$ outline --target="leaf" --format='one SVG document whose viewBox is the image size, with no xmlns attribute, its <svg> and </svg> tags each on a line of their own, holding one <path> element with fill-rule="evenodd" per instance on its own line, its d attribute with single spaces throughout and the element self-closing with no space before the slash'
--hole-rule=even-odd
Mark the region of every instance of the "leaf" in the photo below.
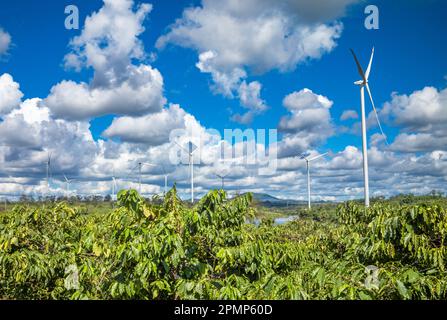
<svg viewBox="0 0 447 320">
<path fill-rule="evenodd" d="M 406 280 L 410 283 L 416 282 L 420 277 L 419 273 L 416 272 L 410 269 L 404 273 L 404 276 L 408 279 Z"/>
<path fill-rule="evenodd" d="M 10 245 L 13 245 L 18 246 L 18 239 L 17 237 L 13 237 L 10 242 Z"/>
<path fill-rule="evenodd" d="M 318 281 L 320 287 L 323 287 L 325 278 L 325 270 L 322 268 L 321 267 L 317 274 L 316 280 Z"/>
<path fill-rule="evenodd" d="M 409 294 L 408 290 L 404 284 L 399 280 L 396 280 L 397 288 L 400 295 L 405 299 L 409 299 L 411 298 Z"/>
<path fill-rule="evenodd" d="M 358 293 L 361 300 L 372 300 L 372 297 L 369 295 L 361 291 Z"/>
<path fill-rule="evenodd" d="M 143 206 L 143 213 L 146 218 L 153 218 L 155 216 L 153 212 L 151 211 L 153 210 L 151 210 L 145 206 Z"/>
<path fill-rule="evenodd" d="M 114 282 L 116 283 L 113 283 L 110 289 L 111 296 L 114 297 L 116 296 L 116 292 L 118 288 L 119 283 L 118 282 Z"/>
<path fill-rule="evenodd" d="M 102 253 L 102 248 L 96 243 L 94 243 L 93 246 L 93 252 L 95 255 L 95 256 L 99 257 Z"/>
</svg>

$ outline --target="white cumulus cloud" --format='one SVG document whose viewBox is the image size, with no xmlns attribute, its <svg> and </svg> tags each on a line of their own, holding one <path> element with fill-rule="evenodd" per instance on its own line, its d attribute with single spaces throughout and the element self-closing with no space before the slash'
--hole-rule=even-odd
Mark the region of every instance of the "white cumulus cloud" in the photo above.
<svg viewBox="0 0 447 320">
<path fill-rule="evenodd" d="M 385 103 L 382 112 L 391 122 L 399 127 L 401 131 L 391 146 L 395 150 L 403 152 L 433 151 L 439 149 L 446 149 L 447 141 L 447 88 L 439 90 L 433 87 L 426 87 L 421 90 L 415 91 L 409 95 L 401 95 L 394 93 L 390 102 Z"/>
<path fill-rule="evenodd" d="M 284 98 L 283 105 L 290 111 L 290 115 L 282 117 L 278 125 L 278 129 L 285 134 L 280 144 L 280 156 L 287 156 L 299 154 L 306 150 L 317 146 L 317 144 L 324 142 L 327 138 L 333 134 L 333 126 L 330 112 L 333 102 L 326 97 L 315 93 L 311 90 L 306 88 L 300 91 L 291 93 Z"/>
<path fill-rule="evenodd" d="M 51 110 L 56 117 L 74 120 L 81 120 L 108 114 L 131 115 L 141 115 L 146 113 L 159 112 L 167 101 L 163 95 L 163 79 L 159 71 L 145 64 L 133 64 L 146 58 L 142 42 L 139 38 L 144 31 L 143 23 L 147 15 L 151 10 L 151 5 L 142 4 L 135 7 L 132 0 L 104 0 L 104 6 L 98 11 L 87 17 L 81 35 L 73 38 L 70 44 L 72 49 L 65 57 L 65 65 L 79 70 L 85 67 L 94 69 L 94 77 L 90 83 L 67 81 L 63 81 L 52 88 L 50 94 L 42 103 Z"/>
<path fill-rule="evenodd" d="M 0 76 L 0 116 L 9 112 L 20 105 L 21 101 L 22 96 L 23 98 L 23 94 L 20 90 L 20 85 L 14 81 L 12 76 L 6 73 Z"/>
<path fill-rule="evenodd" d="M 260 1 L 210 0 L 203 0 L 201 6 L 184 9 L 183 16 L 172 25 L 167 33 L 158 39 L 157 45 L 160 49 L 171 43 L 196 50 L 200 56 L 197 66 L 202 72 L 210 73 L 214 82 L 212 89 L 229 97 L 236 96 L 242 82 L 247 76 L 247 70 L 252 73 L 259 74 L 275 69 L 284 72 L 294 70 L 297 65 L 310 59 L 319 59 L 323 54 L 333 50 L 342 31 L 342 24 L 333 20 L 342 15 L 347 5 L 356 2 L 355 0 L 335 1 L 324 0 L 308 2 L 264 0 Z M 251 114 L 245 118 L 250 118 Z"/>
<path fill-rule="evenodd" d="M 111 125 L 107 128 L 103 134 L 106 137 L 112 138 L 117 137 L 122 141 L 136 143 L 144 143 L 150 145 L 157 145 L 165 143 L 169 141 L 169 136 L 172 130 L 177 129 L 185 129 L 189 121 L 195 121 L 194 117 L 187 113 L 178 105 L 171 104 L 169 108 L 164 109 L 158 113 L 155 113 L 139 117 L 121 117 L 114 119 Z"/>
</svg>

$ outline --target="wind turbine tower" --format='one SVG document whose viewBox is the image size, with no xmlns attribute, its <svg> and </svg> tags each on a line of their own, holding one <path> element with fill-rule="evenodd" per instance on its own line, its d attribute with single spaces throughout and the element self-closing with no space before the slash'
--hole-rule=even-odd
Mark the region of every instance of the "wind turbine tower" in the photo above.
<svg viewBox="0 0 447 320">
<path fill-rule="evenodd" d="M 351 52 L 354 58 L 359 73 L 361 77 L 361 80 L 354 82 L 354 84 L 360 86 L 361 113 L 362 133 L 362 144 L 363 164 L 364 186 L 364 198 L 365 207 L 370 207 L 369 190 L 369 175 L 368 166 L 367 143 L 366 113 L 365 108 L 365 87 L 367 91 L 375 114 L 375 116 L 381 133 L 384 137 L 387 144 L 388 144 L 387 138 L 383 131 L 374 102 L 372 96 L 368 81 L 371 70 L 374 54 L 374 48 L 373 48 L 368 66 L 366 72 L 364 72 L 358 59 L 353 50 L 351 48 Z"/>
<path fill-rule="evenodd" d="M 214 174 L 219 178 L 221 179 L 221 189 L 224 190 L 225 183 L 225 179 L 229 174 L 230 173 L 226 170 L 223 170 L 219 173 Z"/>
<path fill-rule="evenodd" d="M 224 175 L 216 174 L 217 177 L 221 179 L 221 189 L 224 190 L 224 182 L 226 175 Z"/>
<path fill-rule="evenodd" d="M 166 171 L 164 166 L 162 164 L 162 168 L 164 176 L 164 196 L 166 196 L 167 192 L 167 191 L 168 175 Z"/>
<path fill-rule="evenodd" d="M 112 200 L 115 201 L 116 199 L 117 184 L 116 182 L 115 171 L 113 171 L 112 182 Z"/>
<path fill-rule="evenodd" d="M 311 208 L 311 187 L 310 168 L 310 162 L 314 161 L 323 157 L 329 153 L 327 152 L 325 153 L 320 155 L 312 158 L 308 158 L 309 154 L 303 154 L 301 157 L 302 160 L 303 158 L 306 162 L 307 168 L 307 182 L 308 200 L 308 209 L 310 212 Z"/>
<path fill-rule="evenodd" d="M 144 165 L 153 167 L 157 167 L 153 164 L 149 163 L 139 162 L 137 165 L 139 171 L 138 186 L 139 184 L 138 191 L 141 196 L 141 189 L 142 173 L 142 168 Z"/>
<path fill-rule="evenodd" d="M 64 173 L 64 177 L 66 185 L 66 196 L 68 196 L 69 192 L 69 188 L 72 181 L 73 181 L 72 179 L 68 179 Z"/>
<path fill-rule="evenodd" d="M 46 163 L 46 177 L 47 191 L 47 195 L 49 192 L 50 188 L 50 184 L 51 166 L 51 159 L 52 155 L 49 151 L 48 156 Z"/>
<path fill-rule="evenodd" d="M 194 201 L 194 171 L 193 166 L 194 168 L 193 154 L 194 152 L 197 148 L 194 143 L 193 144 L 190 140 L 187 144 L 186 148 L 185 148 L 181 146 L 176 142 L 174 141 L 177 145 L 187 153 L 189 157 L 189 161 L 191 184 L 191 202 L 193 205 Z"/>
<path fill-rule="evenodd" d="M 138 165 L 139 171 L 138 186 L 138 192 L 141 196 L 141 186 L 142 176 L 141 178 L 142 174 L 142 162 L 139 162 Z"/>
</svg>

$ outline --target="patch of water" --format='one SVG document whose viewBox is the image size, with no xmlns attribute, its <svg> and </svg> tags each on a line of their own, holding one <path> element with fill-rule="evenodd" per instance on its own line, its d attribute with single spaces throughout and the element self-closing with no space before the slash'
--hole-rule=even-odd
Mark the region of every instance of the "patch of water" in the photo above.
<svg viewBox="0 0 447 320">
<path fill-rule="evenodd" d="M 282 225 L 295 220 L 299 219 L 299 216 L 295 215 L 290 216 L 275 218 L 273 224 L 276 225 Z M 248 220 L 247 223 L 251 223 L 257 226 L 259 226 L 261 222 L 261 220 L 257 218 L 253 219 L 255 220 Z"/>
</svg>

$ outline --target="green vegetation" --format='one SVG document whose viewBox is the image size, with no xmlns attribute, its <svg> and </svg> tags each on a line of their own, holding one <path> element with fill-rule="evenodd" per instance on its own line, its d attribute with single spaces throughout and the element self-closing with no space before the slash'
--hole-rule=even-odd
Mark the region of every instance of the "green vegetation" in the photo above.
<svg viewBox="0 0 447 320">
<path fill-rule="evenodd" d="M 283 225 L 275 226 L 265 213 L 259 226 L 245 222 L 256 215 L 249 194 L 228 200 L 224 191 L 212 191 L 192 207 L 183 205 L 173 188 L 162 201 L 156 201 L 150 204 L 133 190 L 120 191 L 115 208 L 94 212 L 87 206 L 71 206 L 64 202 L 45 205 L 19 205 L 10 210 L 0 212 L 0 299 L 447 299 L 446 253 L 447 227 L 446 203 L 444 198 L 431 198 L 422 203 L 417 199 L 377 200 L 371 208 L 366 210 L 358 203 L 350 202 L 337 206 L 319 206 L 311 213 L 298 209 L 299 220 Z"/>
</svg>

